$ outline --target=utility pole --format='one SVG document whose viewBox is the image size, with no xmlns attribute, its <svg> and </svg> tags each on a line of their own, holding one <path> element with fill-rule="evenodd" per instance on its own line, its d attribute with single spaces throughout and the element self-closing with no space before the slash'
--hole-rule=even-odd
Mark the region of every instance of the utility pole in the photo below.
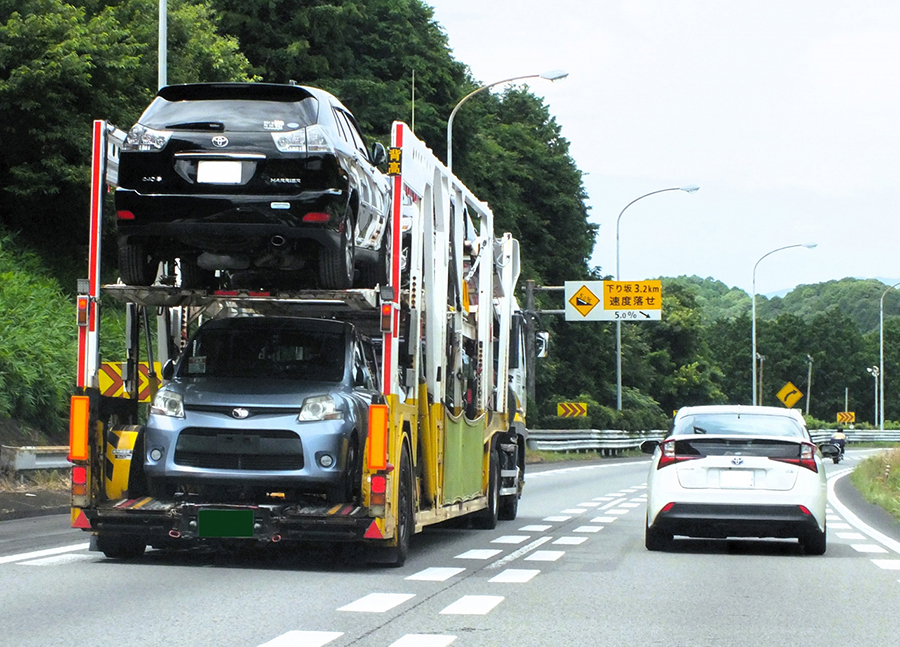
<svg viewBox="0 0 900 647">
<path fill-rule="evenodd" d="M 808 370 L 807 392 L 806 409 L 806 415 L 809 416 L 809 409 L 811 397 L 811 376 L 812 372 L 813 358 L 808 353 L 807 358 L 809 363 Z"/>
</svg>

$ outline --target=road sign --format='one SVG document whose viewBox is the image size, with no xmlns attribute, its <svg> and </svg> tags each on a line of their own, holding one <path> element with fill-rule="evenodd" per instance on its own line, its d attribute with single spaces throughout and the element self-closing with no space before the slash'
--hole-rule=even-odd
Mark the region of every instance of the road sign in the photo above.
<svg viewBox="0 0 900 647">
<path fill-rule="evenodd" d="M 587 403 L 563 402 L 557 404 L 558 417 L 586 417 L 587 413 Z"/>
<path fill-rule="evenodd" d="M 855 423 L 855 412 L 837 412 L 837 423 Z"/>
<path fill-rule="evenodd" d="M 789 381 L 777 394 L 776 396 L 786 407 L 791 408 L 803 397 L 803 393 L 794 385 Z"/>
<path fill-rule="evenodd" d="M 124 364 L 116 362 L 103 362 L 99 374 L 99 386 L 102 395 L 109 397 L 119 397 L 126 398 L 130 396 L 125 392 L 123 374 Z M 142 362 L 138 364 L 139 402 L 150 402 L 153 395 L 150 388 L 149 372 L 147 362 Z M 157 379 L 161 374 L 161 366 L 160 362 L 154 362 Z"/>
<path fill-rule="evenodd" d="M 662 289 L 660 280 L 643 281 L 565 281 L 565 317 L 567 321 L 661 321 L 662 303 Z"/>
</svg>

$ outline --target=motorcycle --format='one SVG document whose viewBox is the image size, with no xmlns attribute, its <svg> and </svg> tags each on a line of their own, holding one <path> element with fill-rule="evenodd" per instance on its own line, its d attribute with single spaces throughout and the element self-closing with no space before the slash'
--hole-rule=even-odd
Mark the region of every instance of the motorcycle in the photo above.
<svg viewBox="0 0 900 647">
<path fill-rule="evenodd" d="M 832 458 L 834 464 L 838 464 L 844 457 L 844 448 L 839 444 L 835 442 L 830 443 L 835 446 L 838 451 Z"/>
</svg>

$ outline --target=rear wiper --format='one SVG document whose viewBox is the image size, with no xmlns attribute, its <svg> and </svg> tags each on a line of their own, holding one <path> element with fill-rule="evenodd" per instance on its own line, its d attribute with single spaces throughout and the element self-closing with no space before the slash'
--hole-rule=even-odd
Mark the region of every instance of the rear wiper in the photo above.
<svg viewBox="0 0 900 647">
<path fill-rule="evenodd" d="M 224 131 L 225 128 L 223 123 L 204 121 L 202 122 L 188 122 L 168 125 L 164 128 L 174 130 L 199 130 Z"/>
</svg>

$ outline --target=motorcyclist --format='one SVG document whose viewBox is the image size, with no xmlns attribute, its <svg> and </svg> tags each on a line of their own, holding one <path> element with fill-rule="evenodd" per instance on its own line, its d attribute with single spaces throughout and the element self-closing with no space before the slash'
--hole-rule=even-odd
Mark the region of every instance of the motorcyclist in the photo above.
<svg viewBox="0 0 900 647">
<path fill-rule="evenodd" d="M 842 456 L 843 458 L 846 442 L 846 435 L 841 427 L 838 427 L 831 437 L 831 443 L 839 447 Z"/>
</svg>

